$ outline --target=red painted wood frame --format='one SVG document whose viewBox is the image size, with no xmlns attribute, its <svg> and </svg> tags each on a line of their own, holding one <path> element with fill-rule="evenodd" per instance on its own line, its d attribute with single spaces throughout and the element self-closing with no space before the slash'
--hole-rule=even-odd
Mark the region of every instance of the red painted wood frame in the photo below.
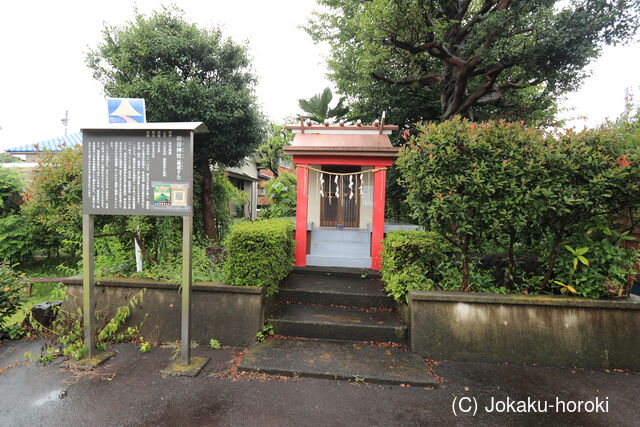
<svg viewBox="0 0 640 427">
<path fill-rule="evenodd" d="M 386 170 L 383 169 L 378 171 L 374 172 L 374 191 L 373 210 L 371 244 L 372 268 L 374 270 L 381 270 L 382 241 L 384 236 L 384 220 L 385 204 L 386 182 Z M 376 170 L 385 166 L 380 165 L 375 165 Z"/>
<path fill-rule="evenodd" d="M 295 266 L 306 266 L 307 230 L 308 200 L 308 182 L 309 170 L 305 167 L 297 167 L 297 193 L 296 216 L 296 223 L 295 238 L 296 242 L 295 253 Z M 302 164 L 302 163 L 297 166 L 309 166 L 306 164 Z"/>
<path fill-rule="evenodd" d="M 393 164 L 393 159 L 384 157 L 376 158 L 361 156 L 293 156 L 293 162 L 300 167 L 297 168 L 297 180 L 296 235 L 295 266 L 306 266 L 307 228 L 309 171 L 306 166 L 311 164 L 330 165 L 372 166 L 376 169 L 388 167 Z M 380 271 L 381 263 L 382 241 L 384 237 L 384 223 L 386 180 L 386 170 L 382 169 L 374 173 L 374 190 L 372 229 L 372 243 L 371 250 L 372 262 L 371 269 Z"/>
<path fill-rule="evenodd" d="M 393 158 L 385 157 L 348 156 L 325 156 L 293 155 L 293 163 L 300 165 L 308 165 L 312 164 L 325 165 L 335 165 L 358 166 L 366 166 L 379 165 L 379 167 L 388 167 L 393 165 Z"/>
</svg>

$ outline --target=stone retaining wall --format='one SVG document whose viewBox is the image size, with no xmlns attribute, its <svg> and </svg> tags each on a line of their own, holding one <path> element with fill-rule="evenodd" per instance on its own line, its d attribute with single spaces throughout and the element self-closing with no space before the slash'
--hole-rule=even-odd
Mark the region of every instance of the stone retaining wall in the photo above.
<svg viewBox="0 0 640 427">
<path fill-rule="evenodd" d="M 255 335 L 263 326 L 265 315 L 265 300 L 263 288 L 251 287 L 236 287 L 214 282 L 195 282 L 192 289 L 192 338 L 202 344 L 207 344 L 211 338 L 219 340 L 223 345 L 246 346 L 255 340 Z M 181 336 L 181 295 L 176 284 L 140 279 L 112 279 L 97 281 L 95 289 L 96 312 L 111 317 L 117 307 L 125 305 L 131 298 L 142 290 L 146 289 L 141 306 L 134 309 L 126 326 L 142 324 L 141 334 L 148 340 L 166 342 L 179 340 Z M 68 310 L 75 310 L 82 305 L 82 281 L 79 277 L 60 280 L 68 286 L 68 297 L 62 308 Z"/>
<path fill-rule="evenodd" d="M 614 368 L 640 370 L 640 301 L 636 297 L 608 301 L 556 296 L 474 294 L 451 292 L 439 292 L 409 291 L 410 339 L 411 349 L 425 357 L 437 360 L 504 362 L 592 368 Z"/>
</svg>

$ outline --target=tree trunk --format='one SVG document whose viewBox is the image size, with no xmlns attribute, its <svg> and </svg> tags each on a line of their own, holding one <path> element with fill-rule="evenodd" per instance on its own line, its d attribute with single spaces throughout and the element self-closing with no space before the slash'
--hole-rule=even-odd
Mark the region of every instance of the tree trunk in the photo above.
<svg viewBox="0 0 640 427">
<path fill-rule="evenodd" d="M 274 167 L 276 168 L 271 167 L 270 169 L 273 174 L 276 179 L 279 175 L 278 170 L 278 166 Z"/>
<path fill-rule="evenodd" d="M 469 235 L 465 235 L 464 240 L 462 247 L 462 260 L 463 264 L 462 273 L 462 281 L 461 291 L 467 291 L 469 286 L 469 262 L 468 249 L 470 237 Z"/>
<path fill-rule="evenodd" d="M 510 239 L 508 249 L 509 263 L 507 275 L 505 278 L 505 285 L 508 289 L 512 289 L 513 280 L 515 273 L 515 263 L 516 263 L 514 251 L 515 235 L 511 232 Z"/>
<path fill-rule="evenodd" d="M 467 97 L 466 90 L 461 87 L 466 87 L 466 82 L 461 83 L 461 82 L 453 80 L 448 82 L 448 87 L 442 89 L 441 98 L 441 120 L 445 121 L 450 119 L 457 115 L 472 121 L 474 120 L 471 106 L 463 108 L 464 101 Z"/>
<path fill-rule="evenodd" d="M 452 117 L 454 112 L 457 110 L 457 105 L 452 105 L 455 88 L 457 73 L 455 67 L 449 63 L 443 62 L 443 73 L 444 77 L 440 85 L 441 120 L 445 121 Z"/>
<path fill-rule="evenodd" d="M 549 256 L 547 270 L 545 276 L 541 285 L 541 290 L 545 289 L 549 282 L 553 271 L 562 240 L 562 236 L 559 234 L 555 234 L 553 246 L 552 250 Z"/>
<path fill-rule="evenodd" d="M 198 164 L 200 174 L 202 178 L 201 186 L 201 192 L 200 196 L 201 200 L 202 216 L 204 232 L 209 239 L 213 241 L 217 241 L 217 234 L 215 224 L 215 215 L 212 196 L 213 191 L 212 182 L 212 174 L 207 159 L 201 159 Z"/>
</svg>

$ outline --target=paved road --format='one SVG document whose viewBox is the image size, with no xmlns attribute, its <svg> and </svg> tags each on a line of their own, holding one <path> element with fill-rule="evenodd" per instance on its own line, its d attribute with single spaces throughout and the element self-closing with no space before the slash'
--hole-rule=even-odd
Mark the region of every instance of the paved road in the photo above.
<svg viewBox="0 0 640 427">
<path fill-rule="evenodd" d="M 203 347 L 195 349 L 195 355 L 204 355 L 212 359 L 197 378 L 163 378 L 159 371 L 168 365 L 171 349 L 155 347 L 147 354 L 140 354 L 135 346 L 126 344 L 114 346 L 119 355 L 91 374 L 76 374 L 57 365 L 28 364 L 20 362 L 25 351 L 38 352 L 43 341 L 28 342 L 22 341 L 0 345 L 0 426 L 39 425 L 215 425 L 297 426 L 314 425 L 422 425 L 433 424 L 552 425 L 569 424 L 592 425 L 638 425 L 640 421 L 640 374 L 557 368 L 471 363 L 440 362 L 433 370 L 445 379 L 438 388 L 432 389 L 313 379 L 285 379 L 235 373 L 227 367 L 242 349 L 213 350 Z M 557 413 L 549 408 L 546 413 L 489 413 L 483 408 L 491 405 L 491 398 L 504 402 L 507 398 L 543 400 L 555 405 L 556 398 L 566 401 L 608 401 L 608 413 L 565 412 Z M 452 414 L 453 399 L 463 398 L 461 407 L 466 410 L 475 398 L 479 404 L 476 416 Z"/>
</svg>

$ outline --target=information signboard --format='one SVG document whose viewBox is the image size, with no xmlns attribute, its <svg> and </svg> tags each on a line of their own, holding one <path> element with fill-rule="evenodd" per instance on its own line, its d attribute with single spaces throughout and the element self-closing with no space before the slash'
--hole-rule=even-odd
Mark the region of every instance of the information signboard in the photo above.
<svg viewBox="0 0 640 427">
<path fill-rule="evenodd" d="M 84 129 L 83 134 L 83 162 L 85 166 L 83 184 L 83 210 L 85 214 L 102 215 L 165 215 L 182 216 L 192 214 L 193 143 L 190 131 L 170 130 L 151 130 L 113 131 L 106 133 L 102 130 Z"/>
<path fill-rule="evenodd" d="M 194 134 L 208 131 L 202 122 L 190 123 L 172 123 L 112 124 L 106 127 L 83 128 L 83 298 L 84 334 L 88 357 L 92 357 L 94 352 L 95 319 L 94 288 L 94 215 L 158 215 L 183 217 L 183 239 L 182 252 L 183 264 L 181 290 L 182 296 L 182 328 L 181 361 L 184 366 L 190 365 L 190 320 L 192 269 L 192 242 L 193 156 Z"/>
</svg>

